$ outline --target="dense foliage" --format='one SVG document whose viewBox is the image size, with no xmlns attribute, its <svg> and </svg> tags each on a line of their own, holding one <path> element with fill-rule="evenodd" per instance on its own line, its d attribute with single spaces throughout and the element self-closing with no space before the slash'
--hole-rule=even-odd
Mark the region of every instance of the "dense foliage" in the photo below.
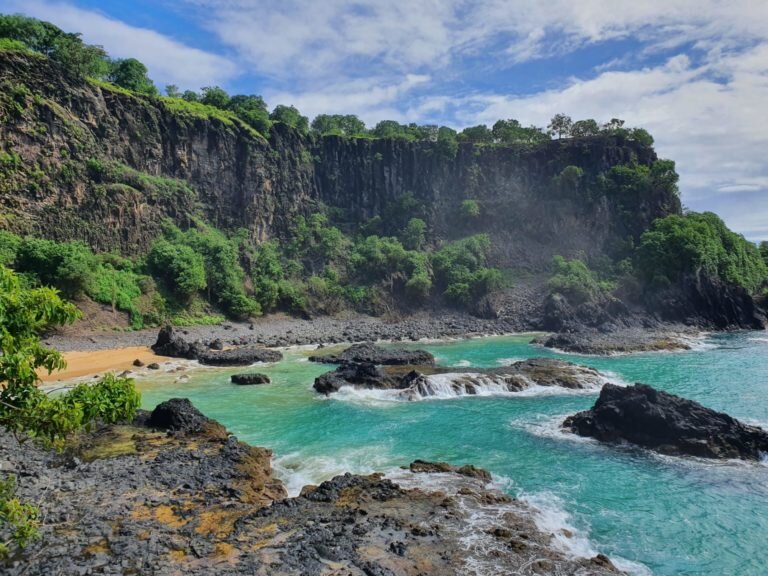
<svg viewBox="0 0 768 576">
<path fill-rule="evenodd" d="M 683 216 L 673 215 L 656 221 L 650 230 L 643 234 L 637 253 L 638 270 L 652 286 L 667 286 L 675 283 L 685 275 L 704 275 L 744 287 L 752 293 L 758 293 L 768 279 L 768 267 L 757 246 L 727 228 L 721 219 L 713 213 L 690 213 Z"/>
<path fill-rule="evenodd" d="M 0 267 L 0 402 L 0 426 L 18 434 L 38 439 L 49 445 L 58 446 L 69 434 L 97 423 L 107 424 L 133 419 L 140 403 L 140 397 L 131 380 L 108 376 L 95 385 L 81 384 L 68 393 L 58 396 L 50 396 L 37 387 L 37 370 L 43 369 L 49 372 L 65 367 L 60 353 L 43 347 L 38 334 L 49 327 L 74 321 L 78 315 L 77 309 L 71 304 L 64 302 L 53 288 L 25 288 L 17 275 L 5 267 Z M 37 508 L 15 497 L 15 478 L 8 476 L 0 480 L 0 557 L 10 554 L 12 547 L 23 547 L 37 535 Z"/>
<path fill-rule="evenodd" d="M 579 259 L 567 260 L 561 256 L 554 256 L 552 264 L 552 274 L 548 282 L 548 286 L 551 292 L 562 294 L 575 304 L 596 300 L 612 291 L 615 287 L 615 283 L 600 278 L 597 273 L 590 269 L 585 262 Z"/>
</svg>

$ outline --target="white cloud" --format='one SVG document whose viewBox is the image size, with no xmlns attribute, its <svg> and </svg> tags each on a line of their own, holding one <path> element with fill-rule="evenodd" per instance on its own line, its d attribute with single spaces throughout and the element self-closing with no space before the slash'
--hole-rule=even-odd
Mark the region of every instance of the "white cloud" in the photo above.
<svg viewBox="0 0 768 576">
<path fill-rule="evenodd" d="M 66 3 L 43 0 L 11 0 L 3 3 L 3 11 L 18 12 L 51 22 L 65 30 L 81 32 L 86 42 L 103 46 L 112 57 L 120 58 L 135 57 L 146 65 L 152 78 L 160 82 L 177 85 L 183 88 L 198 89 L 203 85 L 222 84 L 238 75 L 238 67 L 227 58 L 188 46 L 152 30 L 135 27 L 96 12 L 78 8 Z"/>
</svg>

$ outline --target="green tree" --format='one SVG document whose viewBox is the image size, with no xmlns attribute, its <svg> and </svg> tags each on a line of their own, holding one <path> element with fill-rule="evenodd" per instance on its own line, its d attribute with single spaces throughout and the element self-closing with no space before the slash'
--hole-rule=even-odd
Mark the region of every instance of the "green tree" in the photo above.
<svg viewBox="0 0 768 576">
<path fill-rule="evenodd" d="M 567 260 L 560 256 L 554 256 L 552 264 L 552 274 L 548 282 L 548 286 L 551 291 L 565 296 L 575 303 L 581 303 L 592 300 L 605 295 L 616 287 L 613 283 L 601 280 L 583 261 L 577 259 Z"/>
<path fill-rule="evenodd" d="M 173 292 L 184 301 L 188 301 L 191 297 L 207 286 L 205 264 L 202 256 L 194 251 L 191 247 L 183 244 L 174 244 L 164 239 L 159 239 L 153 245 L 147 257 L 147 264 L 156 278 L 161 278 Z"/>
<path fill-rule="evenodd" d="M 293 106 L 279 105 L 275 107 L 270 115 L 270 119 L 274 122 L 280 122 L 296 129 L 300 132 L 306 134 L 309 130 L 309 121 L 307 117 L 300 114 L 299 110 Z"/>
<path fill-rule="evenodd" d="M 551 120 L 548 126 L 548 132 L 552 135 L 556 135 L 559 139 L 570 136 L 573 124 L 572 118 L 564 114 L 556 114 Z"/>
<path fill-rule="evenodd" d="M 470 142 L 480 144 L 492 144 L 494 139 L 492 132 L 485 124 L 465 128 L 458 135 L 458 141 Z"/>
<path fill-rule="evenodd" d="M 202 95 L 199 100 L 203 104 L 222 109 L 227 109 L 230 99 L 229 93 L 217 86 L 202 87 Z"/>
<path fill-rule="evenodd" d="M 200 102 L 200 96 L 197 92 L 190 90 L 185 90 L 181 96 L 182 99 L 189 102 Z"/>
<path fill-rule="evenodd" d="M 268 112 L 266 103 L 261 96 L 253 95 L 236 95 L 231 98 L 228 103 L 228 108 L 244 121 L 263 134 L 268 134 L 270 128 L 272 123 Z"/>
<path fill-rule="evenodd" d="M 426 242 L 426 230 L 427 226 L 424 220 L 417 218 L 411 218 L 403 231 L 401 235 L 402 244 L 409 250 L 422 250 Z"/>
<path fill-rule="evenodd" d="M 153 82 L 148 76 L 148 71 L 145 65 L 134 58 L 116 60 L 112 63 L 112 67 L 109 76 L 109 80 L 115 84 L 122 87 L 135 92 L 154 95 L 158 92 Z"/>
<path fill-rule="evenodd" d="M 721 219 L 713 213 L 690 213 L 684 216 L 672 215 L 655 221 L 650 229 L 643 234 L 637 252 L 637 267 L 644 279 L 652 286 L 665 286 L 675 283 L 686 275 L 700 276 L 704 275 L 743 287 L 752 293 L 758 293 L 768 280 L 768 268 L 757 246 L 727 228 Z"/>
<path fill-rule="evenodd" d="M 574 122 L 571 128 L 570 132 L 570 136 L 577 137 L 594 136 L 600 134 L 600 128 L 597 122 L 593 119 L 589 119 L 585 120 L 581 120 Z"/>
<path fill-rule="evenodd" d="M 359 136 L 366 134 L 366 127 L 364 122 L 354 115 L 335 115 L 321 114 L 314 118 L 311 125 L 312 130 L 318 134 L 325 135 Z"/>
<path fill-rule="evenodd" d="M 534 126 L 524 127 L 515 119 L 508 120 L 500 120 L 495 123 L 492 129 L 492 134 L 494 142 L 507 145 L 518 143 L 526 143 L 533 144 L 550 140 L 548 135 L 539 128 Z"/>
<path fill-rule="evenodd" d="M 461 215 L 465 218 L 470 220 L 474 220 L 480 216 L 481 210 L 479 203 L 473 199 L 465 199 L 461 205 Z"/>
<path fill-rule="evenodd" d="M 759 250 L 761 254 L 767 265 L 768 265 L 768 241 L 762 241 L 759 246 Z"/>
<path fill-rule="evenodd" d="M 166 86 L 165 91 L 167 96 L 171 98 L 180 98 L 183 96 L 179 90 L 178 85 L 171 84 Z"/>
</svg>

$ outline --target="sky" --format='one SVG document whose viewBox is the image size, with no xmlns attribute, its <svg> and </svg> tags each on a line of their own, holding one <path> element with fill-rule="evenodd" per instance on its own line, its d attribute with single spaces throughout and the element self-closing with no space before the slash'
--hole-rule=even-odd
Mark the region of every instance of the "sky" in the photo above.
<svg viewBox="0 0 768 576">
<path fill-rule="evenodd" d="M 159 88 L 171 83 L 188 90 L 219 84 L 231 93 L 261 94 L 270 105 L 294 105 L 311 118 L 320 113 L 357 114 L 370 126 L 382 119 L 448 125 L 457 128 L 511 118 L 544 127 L 553 115 L 564 112 L 574 119 L 594 118 L 602 122 L 615 117 L 652 132 L 659 156 L 676 160 L 684 206 L 692 210 L 718 212 L 730 227 L 753 240 L 768 240 L 768 0 L 307 0 L 0 0 L 0 12 L 25 14 L 50 21 L 67 31 L 81 31 L 85 42 L 102 45 L 114 57 L 135 57 L 145 63 Z"/>
</svg>

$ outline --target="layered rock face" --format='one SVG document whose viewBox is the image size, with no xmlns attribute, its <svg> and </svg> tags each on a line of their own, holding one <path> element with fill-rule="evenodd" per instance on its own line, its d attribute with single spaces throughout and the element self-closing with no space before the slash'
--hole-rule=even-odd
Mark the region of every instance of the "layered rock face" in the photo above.
<svg viewBox="0 0 768 576">
<path fill-rule="evenodd" d="M 622 387 L 606 384 L 593 408 L 570 417 L 563 422 L 563 427 L 579 435 L 592 437 L 605 442 L 628 442 L 666 454 L 695 456 L 709 458 L 735 458 L 751 460 L 759 460 L 768 450 L 768 433 L 758 427 L 746 425 L 726 414 L 715 411 L 693 401 L 658 390 L 640 383 L 630 387 Z"/>
<path fill-rule="evenodd" d="M 238 123 L 186 113 L 161 100 L 140 98 L 64 76 L 53 62 L 11 53 L 0 54 L 0 83 L 7 88 L 24 86 L 27 92 L 5 98 L 8 111 L 17 104 L 23 111 L 0 122 L 0 140 L 28 166 L 38 166 L 37 177 L 26 173 L 7 182 L 0 206 L 11 217 L 7 225 L 15 231 L 59 239 L 82 239 L 97 249 L 141 253 L 160 232 L 160 222 L 166 217 L 185 227 L 197 216 L 222 229 L 245 228 L 257 240 L 284 236 L 297 215 L 315 212 L 320 203 L 335 209 L 341 220 L 355 226 L 375 216 L 389 217 L 398 200 L 411 195 L 427 223 L 430 239 L 449 238 L 490 231 L 496 238 L 494 260 L 500 264 L 539 268 L 547 266 L 552 254 L 601 254 L 628 236 L 636 236 L 656 218 L 681 210 L 678 198 L 662 191 L 631 199 L 612 197 L 595 186 L 598 177 L 618 164 L 636 162 L 646 165 L 656 159 L 653 149 L 622 137 L 599 137 L 552 142 L 536 147 L 491 148 L 462 144 L 455 156 L 445 156 L 434 143 L 303 136 L 279 123 L 264 138 Z M 99 185 L 92 182 L 91 162 L 114 161 L 150 176 L 177 179 L 189 186 L 189 192 L 149 193 L 139 183 Z M 583 170 L 583 185 L 568 187 L 555 183 L 560 172 L 570 164 Z M 469 197 L 480 202 L 482 217 L 471 223 L 461 216 L 460 203 Z M 39 181 L 32 190 L 28 184 L 36 177 Z M 395 213 L 406 221 L 412 214 Z"/>
</svg>

